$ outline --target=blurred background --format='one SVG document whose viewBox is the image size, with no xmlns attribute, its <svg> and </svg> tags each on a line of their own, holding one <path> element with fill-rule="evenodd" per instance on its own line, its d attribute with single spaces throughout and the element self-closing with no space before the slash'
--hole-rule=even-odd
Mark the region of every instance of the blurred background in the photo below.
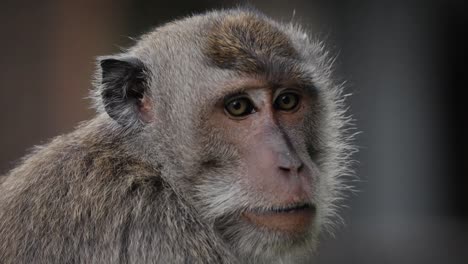
<svg viewBox="0 0 468 264">
<path fill-rule="evenodd" d="M 349 199 L 350 209 L 343 210 L 346 225 L 337 230 L 335 237 L 325 239 L 321 247 L 318 263 L 426 263 L 468 263 L 468 122 L 464 92 L 467 87 L 467 44 L 466 34 L 468 11 L 466 1 L 413 1 L 393 0 L 371 1 L 306 0 L 270 1 L 162 1 L 148 0 L 126 1 L 122 0 L 42 1 L 4 1 L 0 1 L 0 132 L 0 174 L 6 173 L 34 145 L 41 144 L 56 135 L 71 131 L 78 122 L 88 119 L 93 115 L 87 95 L 91 85 L 95 57 L 118 52 L 121 47 L 132 45 L 132 38 L 149 31 L 152 27 L 171 20 L 210 9 L 248 4 L 275 18 L 285 21 L 293 20 L 305 25 L 312 33 L 326 38 L 329 49 L 338 55 L 337 72 L 340 79 L 348 80 L 347 92 L 354 93 L 348 103 L 362 133 L 356 140 L 361 149 L 355 158 L 359 161 L 356 169 L 361 181 L 356 184 L 360 192 Z"/>
</svg>

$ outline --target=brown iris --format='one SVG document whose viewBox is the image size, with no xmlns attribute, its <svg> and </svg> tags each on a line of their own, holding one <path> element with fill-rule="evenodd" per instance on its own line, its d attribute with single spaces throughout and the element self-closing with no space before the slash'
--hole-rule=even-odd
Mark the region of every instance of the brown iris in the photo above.
<svg viewBox="0 0 468 264">
<path fill-rule="evenodd" d="M 299 103 L 300 99 L 299 95 L 295 93 L 291 92 L 287 92 L 280 94 L 276 99 L 274 103 L 274 107 L 279 110 L 286 111 L 292 111 L 296 109 Z"/>
<path fill-rule="evenodd" d="M 252 103 L 248 98 L 244 97 L 238 97 L 228 100 L 225 104 L 225 109 L 228 114 L 234 117 L 243 117 L 254 112 L 254 107 Z"/>
</svg>

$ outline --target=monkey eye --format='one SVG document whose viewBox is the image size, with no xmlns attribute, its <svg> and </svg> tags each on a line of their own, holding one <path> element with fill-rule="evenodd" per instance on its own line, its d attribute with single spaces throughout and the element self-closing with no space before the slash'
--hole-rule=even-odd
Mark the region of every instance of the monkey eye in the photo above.
<svg viewBox="0 0 468 264">
<path fill-rule="evenodd" d="M 298 105 L 300 100 L 300 97 L 297 93 L 293 92 L 284 92 L 277 97 L 274 103 L 274 108 L 279 110 L 286 111 L 292 111 L 296 109 Z"/>
<path fill-rule="evenodd" d="M 253 104 L 249 98 L 245 97 L 234 97 L 236 98 L 228 99 L 225 103 L 225 110 L 230 116 L 238 118 L 243 117 L 255 112 Z"/>
</svg>

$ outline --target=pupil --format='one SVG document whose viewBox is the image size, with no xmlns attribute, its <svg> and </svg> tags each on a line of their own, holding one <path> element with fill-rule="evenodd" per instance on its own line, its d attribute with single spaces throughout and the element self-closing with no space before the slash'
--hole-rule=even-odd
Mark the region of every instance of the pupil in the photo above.
<svg viewBox="0 0 468 264">
<path fill-rule="evenodd" d="M 282 99 L 283 104 L 287 105 L 291 102 L 291 98 L 288 96 L 283 96 Z"/>
<path fill-rule="evenodd" d="M 239 110 L 241 107 L 241 106 L 240 102 L 236 101 L 234 102 L 233 103 L 233 107 L 235 110 Z"/>
</svg>

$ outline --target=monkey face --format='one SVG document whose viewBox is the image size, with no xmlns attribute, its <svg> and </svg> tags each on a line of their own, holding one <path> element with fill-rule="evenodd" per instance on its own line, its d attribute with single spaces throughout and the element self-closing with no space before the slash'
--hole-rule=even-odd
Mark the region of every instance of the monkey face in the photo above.
<svg viewBox="0 0 468 264">
<path fill-rule="evenodd" d="M 204 158 L 202 172 L 195 181 L 195 196 L 198 200 L 202 214 L 213 221 L 224 238 L 231 243 L 249 243 L 258 247 L 268 246 L 278 251 L 305 248 L 315 239 L 319 225 L 319 200 L 320 171 L 310 152 L 310 139 L 309 120 L 316 107 L 317 91 L 313 86 L 298 85 L 292 82 L 273 83 L 260 79 L 247 77 L 232 81 L 212 100 L 213 104 L 207 115 L 202 131 Z"/>
<path fill-rule="evenodd" d="M 303 90 L 293 88 L 263 89 L 253 88 L 234 95 L 230 95 L 226 98 L 224 106 L 225 113 L 229 120 L 224 122 L 227 127 L 233 127 L 235 135 L 232 139 L 239 148 L 247 168 L 245 176 L 251 190 L 269 199 L 269 204 L 246 210 L 242 215 L 244 219 L 257 226 L 281 232 L 300 233 L 306 231 L 312 221 L 315 209 L 311 197 L 311 187 L 314 177 L 312 172 L 314 164 L 309 162 L 305 163 L 299 153 L 299 148 L 294 146 L 291 139 L 292 134 L 285 131 L 300 125 L 303 119 L 304 98 L 305 94 Z"/>
</svg>

